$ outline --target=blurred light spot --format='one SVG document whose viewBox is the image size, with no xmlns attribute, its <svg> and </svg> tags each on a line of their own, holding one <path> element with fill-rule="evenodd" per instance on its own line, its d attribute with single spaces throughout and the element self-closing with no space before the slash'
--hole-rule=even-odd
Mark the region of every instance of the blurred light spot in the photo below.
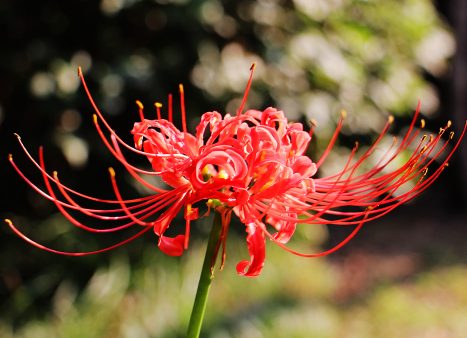
<svg viewBox="0 0 467 338">
<path fill-rule="evenodd" d="M 329 236 L 329 231 L 327 226 L 320 224 L 313 224 L 312 226 L 308 226 L 311 224 L 301 224 L 304 226 L 300 227 L 300 228 L 303 233 L 308 240 L 309 240 L 308 245 L 313 246 L 317 246 L 315 247 L 321 246 L 328 240 Z"/>
<path fill-rule="evenodd" d="M 55 82 L 52 76 L 48 73 L 42 72 L 37 72 L 32 78 L 30 82 L 30 89 L 33 94 L 37 97 L 42 98 L 46 97 L 53 93 L 55 89 Z"/>
<path fill-rule="evenodd" d="M 369 89 L 370 96 L 380 108 L 389 109 L 393 107 L 396 101 L 398 101 L 398 97 L 396 93 L 389 84 L 386 83 L 379 79 L 373 79 L 369 81 L 368 91 Z"/>
<path fill-rule="evenodd" d="M 72 306 L 75 299 L 77 295 L 78 291 L 75 285 L 68 281 L 63 281 L 59 286 L 56 291 L 53 298 L 53 302 L 54 312 L 59 318 L 63 318 Z"/>
<path fill-rule="evenodd" d="M 217 34 L 224 38 L 230 38 L 234 36 L 236 32 L 237 28 L 236 20 L 229 16 L 224 16 L 222 19 L 213 26 Z"/>
<path fill-rule="evenodd" d="M 147 331 L 139 324 L 135 323 L 131 325 L 122 325 L 122 329 L 121 330 L 123 335 L 121 336 L 129 338 L 137 337 L 144 338 L 148 338 L 150 337 Z"/>
<path fill-rule="evenodd" d="M 202 5 L 201 10 L 201 15 L 204 22 L 208 24 L 213 25 L 221 21 L 223 17 L 224 13 L 224 9 L 221 3 L 217 1 L 207 1 Z"/>
<path fill-rule="evenodd" d="M 243 46 L 237 43 L 232 43 L 223 48 L 221 55 L 221 60 L 223 73 L 225 74 L 225 80 L 231 88 L 237 92 L 242 92 L 245 90 L 246 82 L 248 79 L 251 65 L 255 62 L 260 61 L 260 58 L 256 56 L 246 54 Z M 262 67 L 257 67 L 255 73 L 257 79 L 259 77 Z"/>
<path fill-rule="evenodd" d="M 220 97 L 227 91 L 233 91 L 239 93 L 243 93 L 246 87 L 249 75 L 249 70 L 254 61 L 258 63 L 255 73 L 254 81 L 261 78 L 264 71 L 264 66 L 260 57 L 256 55 L 247 53 L 241 45 L 237 43 L 232 43 L 224 47 L 220 54 L 215 45 L 209 42 L 205 42 L 197 49 L 201 60 L 193 69 L 191 76 L 191 80 L 196 86 L 205 90 L 211 95 L 215 97 Z"/>
<path fill-rule="evenodd" d="M 167 22 L 167 18 L 164 12 L 160 10 L 156 9 L 153 9 L 148 12 L 145 17 L 145 23 L 148 28 L 152 30 L 157 30 L 161 29 L 165 26 Z"/>
<path fill-rule="evenodd" d="M 101 90 L 106 96 L 110 97 L 114 97 L 119 96 L 122 91 L 124 86 L 124 82 L 123 78 L 119 75 L 115 74 L 109 74 L 104 77 L 101 82 Z"/>
<path fill-rule="evenodd" d="M 363 96 L 363 88 L 360 86 L 355 84 L 350 81 L 342 81 L 340 88 L 339 96 L 340 102 L 343 106 L 355 106 L 362 100 Z"/>
<path fill-rule="evenodd" d="M 71 65 L 76 69 L 79 67 L 81 67 L 83 73 L 87 72 L 90 68 L 92 64 L 92 59 L 89 53 L 85 51 L 82 50 L 77 52 L 72 56 L 71 61 Z"/>
<path fill-rule="evenodd" d="M 330 78 L 336 81 L 339 81 L 347 75 L 349 74 L 350 68 L 347 61 L 342 54 L 339 48 L 326 39 L 320 32 L 316 31 L 317 32 L 309 32 L 295 37 L 291 42 L 290 47 L 292 54 L 302 65 L 300 67 L 305 67 L 311 62 L 313 64 L 317 63 L 317 66 Z"/>
<path fill-rule="evenodd" d="M 254 319 L 252 319 L 252 321 L 248 320 L 244 319 L 246 320 L 242 320 L 239 324 L 237 324 L 238 328 L 237 328 L 239 335 L 237 336 L 244 338 L 264 338 L 264 336 L 261 332 L 259 328 L 254 324 L 261 324 L 259 323 L 253 323 Z"/>
<path fill-rule="evenodd" d="M 425 115 L 429 117 L 435 114 L 438 110 L 440 101 L 439 100 L 438 94 L 436 90 L 433 86 L 429 84 L 425 86 L 416 90 L 413 96 L 412 100 L 413 104 L 412 108 L 415 109 L 418 103 L 418 99 L 421 99 L 421 104 L 420 111 Z"/>
<path fill-rule="evenodd" d="M 237 9 L 238 16 L 243 20 L 246 21 L 251 21 L 253 18 L 253 12 L 252 7 L 255 5 L 245 1 L 241 1 L 243 2 L 238 2 Z"/>
<path fill-rule="evenodd" d="M 376 37 L 370 37 L 362 46 L 360 50 L 363 59 L 368 63 L 374 63 L 382 59 L 387 52 L 387 48 L 381 40 Z"/>
<path fill-rule="evenodd" d="M 198 52 L 200 61 L 204 64 L 212 64 L 217 62 L 219 58 L 219 50 L 216 45 L 216 44 L 210 41 L 204 41 L 198 45 Z"/>
<path fill-rule="evenodd" d="M 268 26 L 263 29 L 261 33 L 261 37 L 267 42 L 273 46 L 282 49 L 286 41 L 286 37 L 282 30 L 276 27 L 270 26 Z M 272 55 L 270 54 L 275 51 L 271 49 L 267 50 L 268 55 Z"/>
<path fill-rule="evenodd" d="M 65 132 L 72 132 L 79 128 L 79 127 L 81 123 L 81 116 L 79 112 L 75 110 L 67 110 L 62 113 L 61 118 L 61 126 Z"/>
<path fill-rule="evenodd" d="M 281 97 L 277 100 L 277 108 L 280 110 L 284 111 L 285 116 L 287 117 L 289 121 L 296 121 L 300 119 L 301 117 L 301 108 L 299 103 L 297 99 L 292 97 L 286 96 L 282 97 Z"/>
<path fill-rule="evenodd" d="M 148 50 L 144 49 L 139 49 L 135 54 L 131 55 L 126 65 L 126 70 L 129 75 L 140 80 L 146 79 L 153 75 L 153 70 L 152 68 L 153 64 L 153 56 Z"/>
<path fill-rule="evenodd" d="M 57 143 L 61 148 L 64 155 L 69 163 L 72 167 L 79 168 L 83 167 L 86 163 L 88 158 L 88 147 L 87 143 L 83 140 L 71 134 L 66 134 L 65 136 L 58 138 L 61 140 Z"/>
<path fill-rule="evenodd" d="M 105 14 L 110 15 L 114 14 L 121 10 L 125 4 L 125 0 L 102 0 L 100 8 Z"/>
<path fill-rule="evenodd" d="M 59 90 L 66 94 L 70 94 L 76 91 L 80 83 L 80 79 L 77 75 L 77 69 L 71 66 L 68 65 L 61 67 L 61 68 L 56 75 L 56 78 Z"/>
<path fill-rule="evenodd" d="M 317 21 L 324 20 L 332 11 L 337 9 L 343 5 L 343 0 L 293 0 L 295 7 L 306 14 L 311 18 Z"/>
<path fill-rule="evenodd" d="M 419 63 L 432 74 L 436 76 L 441 76 L 447 71 L 447 59 L 455 53 L 456 47 L 456 43 L 454 37 L 448 32 L 442 29 L 438 28 L 432 31 L 429 35 L 425 37 L 417 47 L 415 52 Z"/>
<path fill-rule="evenodd" d="M 316 130 L 321 130 L 329 128 L 330 117 L 333 110 L 333 106 L 336 100 L 328 93 L 323 91 L 318 92 L 308 93 L 303 96 L 303 99 L 305 107 L 305 111 L 308 119 L 314 119 L 317 123 Z M 322 132 L 319 136 L 323 136 Z"/>
<path fill-rule="evenodd" d="M 253 3 L 253 17 L 255 21 L 262 24 L 275 26 L 281 24 L 285 19 L 284 13 L 282 8 L 273 3 L 269 2 L 268 3 L 264 2 Z"/>
</svg>

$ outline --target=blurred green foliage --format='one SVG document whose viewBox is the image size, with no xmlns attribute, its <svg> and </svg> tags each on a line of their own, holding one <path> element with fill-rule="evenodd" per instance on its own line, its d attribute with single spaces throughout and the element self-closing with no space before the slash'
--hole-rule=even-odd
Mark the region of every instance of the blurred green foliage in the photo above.
<svg viewBox="0 0 467 338">
<path fill-rule="evenodd" d="M 228 263 L 223 271 L 216 272 L 201 336 L 213 338 L 246 337 L 296 338 L 367 337 L 395 338 L 400 337 L 463 337 L 467 328 L 464 319 L 467 314 L 467 293 L 464 286 L 467 281 L 467 270 L 465 266 L 435 269 L 397 283 L 387 280 L 367 289 L 356 298 L 344 301 L 336 296 L 343 285 L 341 270 L 324 258 L 305 259 L 289 255 L 273 245 L 268 247 L 267 267 L 259 277 L 254 279 L 240 278 L 232 265 L 244 258 L 244 241 L 233 234 L 229 239 L 227 255 Z M 62 280 L 53 296 L 50 309 L 43 319 L 28 322 L 13 332 L 9 322 L 0 322 L 0 336 L 32 338 L 71 337 L 183 337 L 187 325 L 205 248 L 197 241 L 180 261 L 163 255 L 155 245 L 146 245 L 138 262 L 131 266 L 124 251 L 114 253 L 109 265 L 98 268 L 84 289 L 80 293 L 72 280 Z M 15 292 L 17 307 L 28 301 L 28 292 L 24 287 Z"/>
</svg>

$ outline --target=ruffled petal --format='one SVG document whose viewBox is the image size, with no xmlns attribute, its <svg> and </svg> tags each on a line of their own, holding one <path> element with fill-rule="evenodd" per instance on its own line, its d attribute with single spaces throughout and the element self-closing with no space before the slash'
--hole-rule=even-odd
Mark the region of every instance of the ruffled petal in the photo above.
<svg viewBox="0 0 467 338">
<path fill-rule="evenodd" d="M 279 221 L 283 224 L 281 224 L 281 228 L 278 232 L 273 234 L 274 238 L 279 242 L 283 244 L 289 243 L 288 242 L 293 235 L 296 229 L 297 224 L 295 222 L 291 222 Z"/>
<path fill-rule="evenodd" d="M 247 226 L 246 230 L 248 233 L 247 240 L 250 257 L 250 261 L 246 260 L 239 262 L 236 267 L 238 274 L 246 276 L 252 278 L 258 276 L 261 272 L 263 268 L 265 261 L 265 238 L 263 233 L 260 228 L 251 222 Z M 248 266 L 248 269 L 245 273 L 245 270 Z"/>
<path fill-rule="evenodd" d="M 178 256 L 182 255 L 184 246 L 185 239 L 185 235 L 179 235 L 174 238 L 168 237 L 161 235 L 159 239 L 159 241 L 158 245 L 162 252 L 163 252 L 168 255 L 173 256 Z"/>
</svg>

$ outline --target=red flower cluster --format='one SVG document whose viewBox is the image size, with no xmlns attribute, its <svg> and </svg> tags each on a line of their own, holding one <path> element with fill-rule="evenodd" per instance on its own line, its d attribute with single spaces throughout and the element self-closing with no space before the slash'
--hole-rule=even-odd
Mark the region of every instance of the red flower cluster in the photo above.
<svg viewBox="0 0 467 338">
<path fill-rule="evenodd" d="M 37 191 L 54 202 L 61 212 L 75 225 L 91 232 L 112 232 L 137 224 L 144 227 L 142 231 L 121 243 L 99 251 L 83 253 L 66 253 L 47 248 L 29 239 L 15 228 L 11 221 L 7 220 L 13 230 L 24 239 L 42 249 L 68 255 L 83 255 L 105 251 L 124 244 L 152 228 L 159 237 L 158 245 L 164 253 L 175 256 L 180 255 L 189 245 L 190 221 L 199 218 L 198 209 L 192 206 L 202 200 L 208 200 L 207 205 L 222 213 L 223 226 L 217 250 L 222 243 L 224 249 L 232 210 L 246 226 L 248 247 L 251 259 L 240 262 L 237 266 L 238 274 L 250 277 L 258 276 L 264 266 L 266 237 L 290 252 L 305 257 L 314 257 L 328 254 L 338 249 L 354 236 L 364 223 L 381 216 L 415 196 L 428 187 L 441 173 L 465 132 L 440 166 L 427 178 L 428 166 L 440 155 L 453 136 L 453 132 L 441 148 L 436 146 L 450 123 L 435 136 L 423 136 L 416 149 L 406 163 L 396 170 L 382 175 L 383 170 L 416 139 L 421 129 L 414 129 L 418 107 L 411 125 L 403 140 L 397 146 L 397 139 L 374 168 L 362 175 L 357 175 L 356 170 L 375 150 L 392 121 L 392 116 L 375 142 L 360 159 L 352 163 L 358 144 L 353 150 L 342 172 L 331 177 L 312 178 L 329 153 L 337 137 L 345 117 L 344 111 L 331 141 L 320 160 L 314 163 L 305 153 L 311 139 L 313 129 L 309 132 L 304 131 L 302 124 L 288 122 L 283 112 L 270 107 L 264 111 L 250 110 L 242 112 L 251 82 L 254 64 L 243 102 L 236 116 L 222 116 L 217 112 L 205 113 L 196 129 L 196 135 L 189 134 L 186 129 L 183 86 L 180 91 L 182 105 L 183 131 L 178 130 L 172 122 L 171 96 L 169 96 L 169 120 L 161 119 L 160 104 L 156 103 L 158 120 L 144 119 L 143 106 L 138 100 L 141 122 L 136 122 L 132 131 L 135 147 L 128 145 L 115 134 L 97 108 L 90 94 L 80 69 L 79 74 L 96 113 L 94 123 L 104 143 L 135 179 L 154 191 L 154 195 L 132 200 L 123 200 L 118 189 L 113 168 L 109 169 L 117 200 L 103 200 L 81 194 L 61 184 L 55 171 L 52 176 L 46 172 L 41 149 L 38 164 L 21 144 L 27 154 L 42 172 L 48 192 L 41 191 L 25 177 L 10 158 L 11 163 L 21 176 Z M 356 226 L 355 230 L 339 245 L 323 253 L 306 255 L 292 251 L 285 246 L 294 233 L 297 223 L 322 224 L 347 224 Z M 128 220 L 127 224 L 103 230 L 86 227 L 67 213 L 66 208 L 78 210 L 89 216 L 105 220 Z M 127 162 L 121 150 L 121 145 L 148 158 L 154 171 L 146 171 L 135 167 Z M 163 234 L 183 207 L 186 223 L 184 233 L 172 238 Z M 119 205 L 115 210 L 101 210 L 84 208 L 74 201 L 70 193 L 93 201 Z M 168 191 L 149 184 L 139 174 L 156 175 L 174 189 Z M 410 190 L 395 197 L 391 196 L 400 186 L 417 177 L 418 181 Z M 66 201 L 58 199 L 50 183 L 55 183 Z M 110 133 L 110 142 L 99 125 L 98 117 Z M 358 207 L 353 211 L 342 211 L 345 206 Z M 277 230 L 271 234 L 265 223 Z M 154 221 L 150 216 L 162 212 Z"/>
</svg>

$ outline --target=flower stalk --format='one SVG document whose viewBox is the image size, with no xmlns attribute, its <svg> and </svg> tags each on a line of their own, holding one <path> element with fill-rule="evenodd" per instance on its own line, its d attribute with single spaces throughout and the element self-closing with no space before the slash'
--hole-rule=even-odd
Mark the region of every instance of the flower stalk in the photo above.
<svg viewBox="0 0 467 338">
<path fill-rule="evenodd" d="M 219 240 L 222 227 L 222 218 L 220 212 L 215 211 L 214 219 L 207 247 L 199 282 L 190 320 L 187 332 L 186 338 L 198 338 L 199 336 L 203 319 L 207 302 L 208 295 L 213 277 L 212 268 L 215 262 L 217 255 L 216 248 Z"/>
</svg>

